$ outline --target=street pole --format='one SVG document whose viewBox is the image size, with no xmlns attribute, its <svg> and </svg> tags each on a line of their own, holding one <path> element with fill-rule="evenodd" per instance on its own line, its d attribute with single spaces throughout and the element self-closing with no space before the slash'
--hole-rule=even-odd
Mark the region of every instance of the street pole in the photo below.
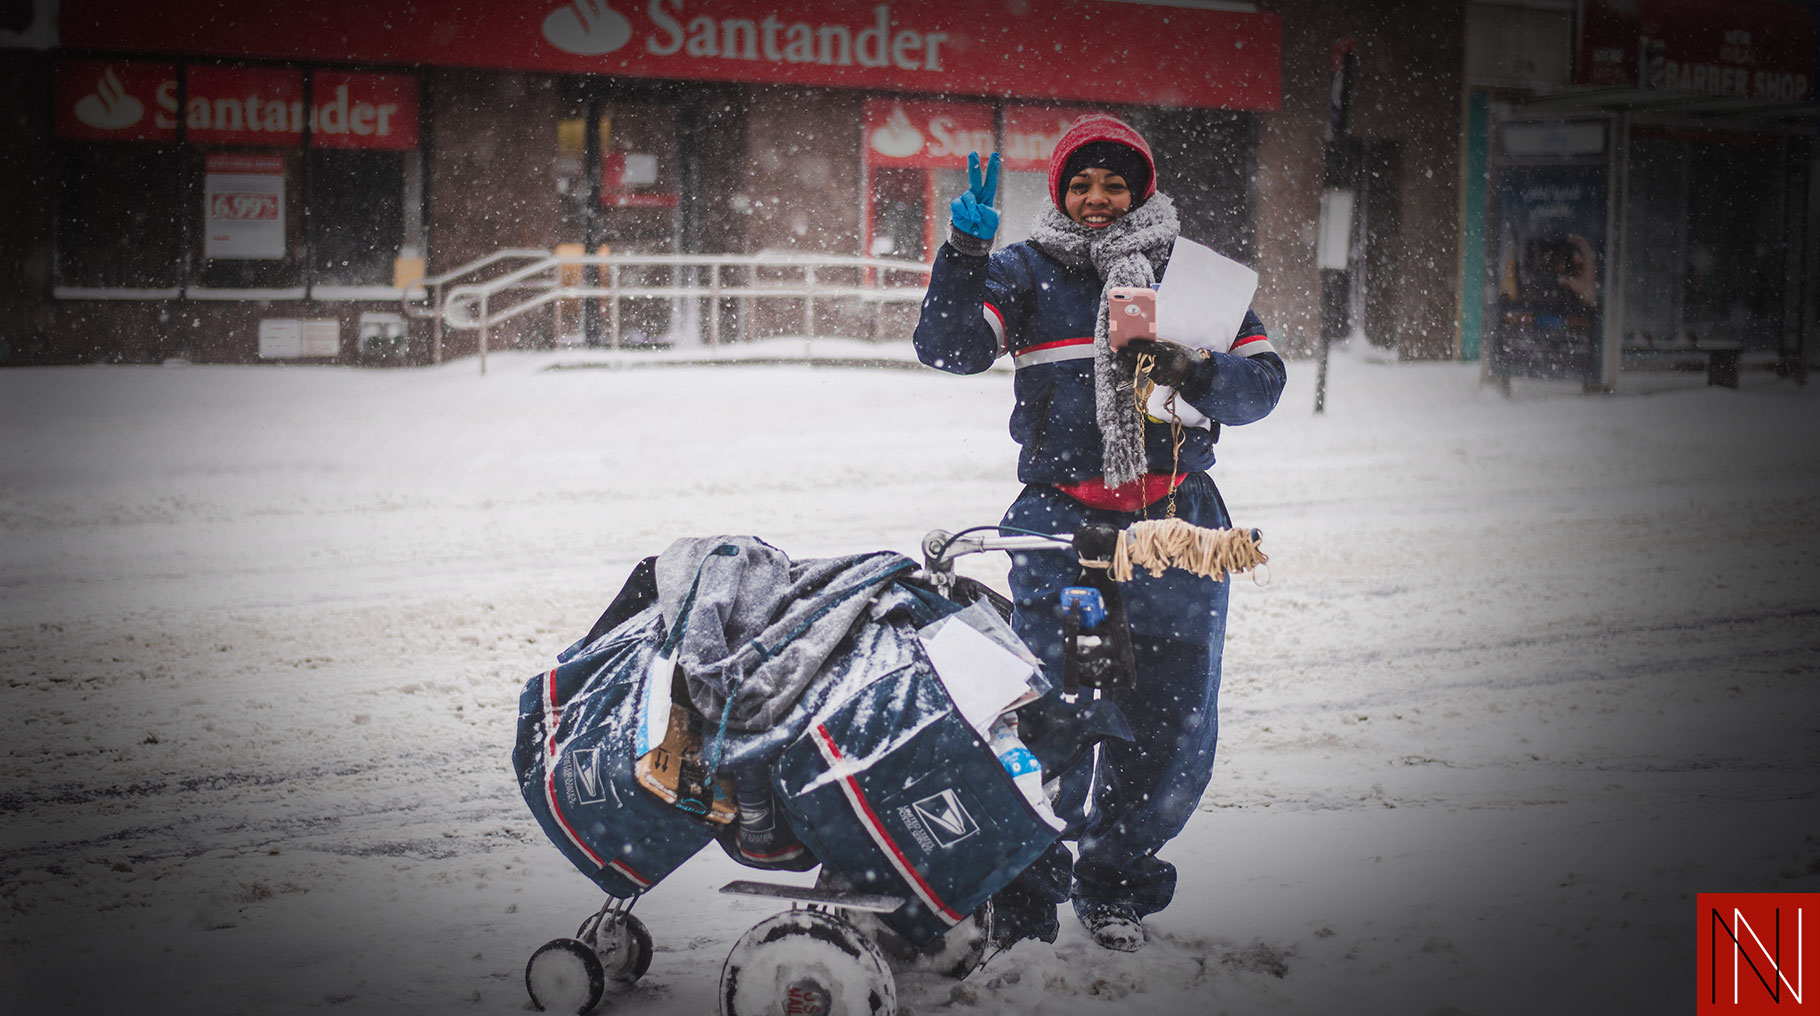
<svg viewBox="0 0 1820 1016">
<path fill-rule="evenodd" d="M 1333 339 L 1347 333 L 1351 283 L 1349 267 L 1357 161 L 1348 135 L 1352 86 L 1357 60 L 1355 40 L 1346 37 L 1332 45 L 1330 65 L 1331 78 L 1329 112 L 1323 155 L 1323 189 L 1317 245 L 1317 262 L 1321 277 L 1321 313 L 1314 413 L 1324 414 L 1330 353 Z"/>
</svg>

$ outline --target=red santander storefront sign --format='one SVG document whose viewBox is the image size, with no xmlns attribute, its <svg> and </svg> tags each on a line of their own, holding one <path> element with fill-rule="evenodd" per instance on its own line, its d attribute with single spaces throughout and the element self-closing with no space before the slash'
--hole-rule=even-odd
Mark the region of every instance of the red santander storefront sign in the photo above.
<svg viewBox="0 0 1820 1016">
<path fill-rule="evenodd" d="M 979 152 L 983 157 L 994 150 L 994 116 L 992 107 L 982 104 L 932 101 L 905 101 L 894 99 L 868 99 L 864 108 L 865 154 L 872 166 L 931 168 L 965 168 L 969 152 Z"/>
<path fill-rule="evenodd" d="M 1065 107 L 1010 105 L 1005 108 L 1004 122 L 1005 146 L 1002 158 L 1006 169 L 1016 171 L 1046 171 L 1055 146 L 1075 119 L 1082 114 L 1099 111 L 1088 107 Z"/>
<path fill-rule="evenodd" d="M 304 73 L 296 69 L 199 65 L 182 69 L 182 90 L 175 64 L 123 60 L 79 59 L 58 63 L 54 93 L 56 135 L 73 140 L 177 141 L 181 123 L 184 138 L 194 143 L 278 147 L 297 146 L 308 126 L 312 147 L 406 150 L 418 147 L 418 94 L 416 77 L 410 75 L 314 71 L 306 110 Z"/>
<path fill-rule="evenodd" d="M 1280 99 L 1281 27 L 1278 15 L 1099 0 L 981 3 L 976 0 L 795 0 L 791 3 L 733 0 L 376 0 L 366 3 L 221 4 L 218 0 L 60 0 L 60 41 L 69 48 L 310 61 L 484 67 L 570 73 L 841 87 L 1108 103 L 1264 110 L 1276 109 Z"/>
<path fill-rule="evenodd" d="M 1054 148 L 1077 116 L 1096 111 L 1093 107 L 1012 104 L 1005 107 L 1002 151 L 996 143 L 993 108 L 986 104 L 882 98 L 866 100 L 863 116 L 866 158 L 872 166 L 964 169 L 969 153 L 978 152 L 982 157 L 999 150 L 1004 170 L 1046 172 Z"/>
</svg>

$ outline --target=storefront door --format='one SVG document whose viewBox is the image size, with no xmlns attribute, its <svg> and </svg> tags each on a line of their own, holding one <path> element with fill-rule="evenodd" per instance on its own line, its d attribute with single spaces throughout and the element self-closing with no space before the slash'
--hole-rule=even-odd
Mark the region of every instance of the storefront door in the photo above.
<svg viewBox="0 0 1820 1016">
<path fill-rule="evenodd" d="M 683 248 L 682 191 L 685 152 L 679 141 L 678 105 L 649 97 L 587 94 L 578 99 L 556 128 L 556 169 L 562 243 L 573 249 L 618 255 L 679 253 Z M 694 324 L 686 305 L 671 298 L 629 298 L 618 302 L 618 343 L 628 345 L 660 345 L 695 337 L 681 334 Z M 577 281 L 630 288 L 687 284 L 686 271 L 673 267 L 627 266 L 606 268 L 586 267 Z M 604 301 L 578 318 L 586 344 L 597 345 L 612 341 L 613 308 Z"/>
</svg>

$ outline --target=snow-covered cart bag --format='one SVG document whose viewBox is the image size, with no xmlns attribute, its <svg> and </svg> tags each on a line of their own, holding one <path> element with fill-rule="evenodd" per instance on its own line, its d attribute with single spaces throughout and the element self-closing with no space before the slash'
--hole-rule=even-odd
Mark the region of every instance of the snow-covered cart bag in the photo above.
<svg viewBox="0 0 1820 1016">
<path fill-rule="evenodd" d="M 893 931 L 916 945 L 927 944 L 969 915 L 1049 848 L 1058 832 L 1033 809 L 998 758 L 959 711 L 931 664 L 918 649 L 912 662 L 864 687 L 833 711 L 825 713 L 782 753 L 775 767 L 776 786 L 797 832 L 823 862 L 862 890 L 904 898 L 906 905 L 881 917 Z"/>
<path fill-rule="evenodd" d="M 546 834 L 573 864 L 610 895 L 626 899 L 652 887 L 704 846 L 713 836 L 709 824 L 664 802 L 640 786 L 635 775 L 635 740 L 643 691 L 664 636 L 661 614 L 653 604 L 602 634 L 597 630 L 562 656 L 559 666 L 530 680 L 522 694 L 514 764 L 524 798 Z"/>
</svg>

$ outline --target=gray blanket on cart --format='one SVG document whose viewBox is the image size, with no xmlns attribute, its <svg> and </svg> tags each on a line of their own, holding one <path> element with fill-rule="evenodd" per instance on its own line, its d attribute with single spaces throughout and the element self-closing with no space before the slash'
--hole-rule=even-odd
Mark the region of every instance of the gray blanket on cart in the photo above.
<svg viewBox="0 0 1820 1016">
<path fill-rule="evenodd" d="M 762 731 L 772 726 L 794 705 L 830 656 L 864 615 L 874 596 L 891 580 L 915 567 L 911 559 L 892 551 L 792 562 L 782 551 L 752 536 L 719 536 L 678 540 L 657 557 L 655 572 L 658 599 L 669 638 L 665 641 L 685 677 L 691 702 L 714 727 L 724 715 L 728 731 Z"/>
</svg>

